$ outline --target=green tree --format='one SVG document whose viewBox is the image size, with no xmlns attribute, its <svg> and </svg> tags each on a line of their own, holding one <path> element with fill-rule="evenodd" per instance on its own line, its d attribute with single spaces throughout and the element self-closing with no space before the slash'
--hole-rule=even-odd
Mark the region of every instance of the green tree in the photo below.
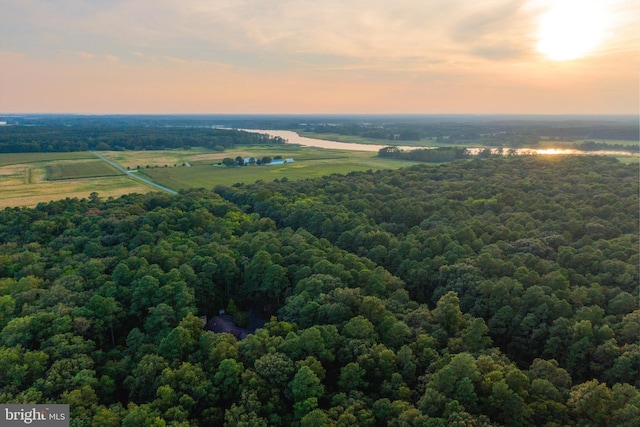
<svg viewBox="0 0 640 427">
<path fill-rule="evenodd" d="M 218 399 L 222 401 L 231 402 L 237 398 L 240 390 L 241 376 L 244 369 L 242 364 L 233 359 L 224 359 L 221 362 L 213 379 L 213 385 L 215 386 Z"/>
<path fill-rule="evenodd" d="M 227 157 L 222 160 L 222 164 L 229 167 L 235 166 L 237 165 L 236 160 Z"/>
<path fill-rule="evenodd" d="M 295 375 L 289 386 L 294 403 L 295 417 L 299 420 L 314 409 L 317 405 L 317 401 L 324 393 L 324 386 L 314 372 L 307 366 L 302 366 Z"/>
<path fill-rule="evenodd" d="M 340 372 L 340 376 L 338 380 L 338 384 L 343 391 L 347 392 L 353 390 L 362 389 L 367 387 L 368 383 L 363 379 L 366 373 L 359 365 L 359 363 L 351 362 L 341 368 Z"/>
<path fill-rule="evenodd" d="M 606 426 L 610 425 L 611 412 L 613 401 L 613 397 L 610 389 L 604 384 L 594 379 L 574 387 L 571 391 L 567 404 L 570 409 L 572 415 L 578 422 L 581 425 Z"/>
<path fill-rule="evenodd" d="M 115 332 L 117 320 L 125 316 L 122 306 L 114 297 L 104 297 L 96 293 L 87 304 L 88 309 L 92 315 L 94 329 L 98 332 L 104 332 L 108 330 L 112 347 L 115 347 L 116 339 Z"/>
<path fill-rule="evenodd" d="M 7 324 L 11 318 L 15 309 L 15 301 L 11 295 L 4 295 L 0 297 L 0 330 L 4 328 Z"/>
</svg>

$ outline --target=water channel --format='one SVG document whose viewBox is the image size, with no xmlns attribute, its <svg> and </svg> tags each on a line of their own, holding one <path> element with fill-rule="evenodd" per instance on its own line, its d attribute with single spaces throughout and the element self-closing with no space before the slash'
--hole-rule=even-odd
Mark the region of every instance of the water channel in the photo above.
<svg viewBox="0 0 640 427">
<path fill-rule="evenodd" d="M 282 138 L 288 143 L 311 147 L 316 147 L 328 149 L 360 151 L 371 151 L 376 152 L 389 145 L 366 144 L 348 143 L 303 137 L 292 131 L 280 130 L 241 129 L 248 132 L 259 133 Z M 566 148 L 520 148 L 515 150 L 516 154 L 562 155 L 600 155 L 623 156 L 633 156 L 638 154 L 624 151 L 584 151 Z M 405 150 L 432 148 L 437 147 L 398 146 L 398 148 Z M 476 155 L 483 148 L 468 148 L 469 152 Z M 510 149 L 504 148 L 505 153 Z"/>
</svg>

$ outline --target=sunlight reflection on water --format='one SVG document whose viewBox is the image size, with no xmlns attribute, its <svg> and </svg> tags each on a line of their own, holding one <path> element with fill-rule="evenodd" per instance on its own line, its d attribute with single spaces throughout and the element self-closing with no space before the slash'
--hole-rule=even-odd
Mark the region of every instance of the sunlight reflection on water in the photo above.
<svg viewBox="0 0 640 427">
<path fill-rule="evenodd" d="M 303 137 L 292 131 L 276 130 L 240 129 L 249 132 L 267 134 L 271 136 L 277 136 L 285 139 L 287 143 L 319 148 L 358 151 L 377 151 L 389 145 L 364 144 L 348 143 Z M 559 155 L 602 155 L 625 156 L 633 156 L 639 154 L 623 151 L 584 151 L 566 148 L 520 148 L 514 150 L 516 154 Z M 432 149 L 437 147 L 398 146 L 398 148 L 405 150 L 421 149 Z M 471 154 L 478 154 L 484 148 L 467 148 Z M 510 150 L 509 148 L 504 148 L 503 153 L 508 154 Z M 496 152 L 500 149 L 492 149 L 492 152 Z"/>
</svg>

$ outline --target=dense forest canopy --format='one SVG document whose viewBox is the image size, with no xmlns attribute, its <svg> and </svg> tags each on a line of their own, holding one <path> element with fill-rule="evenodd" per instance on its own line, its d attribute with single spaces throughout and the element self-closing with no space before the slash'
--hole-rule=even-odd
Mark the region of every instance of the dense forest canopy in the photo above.
<svg viewBox="0 0 640 427">
<path fill-rule="evenodd" d="M 70 403 L 73 425 L 122 426 L 292 426 L 635 426 L 640 418 L 640 311 L 638 307 L 638 168 L 609 158 L 512 156 L 419 166 L 392 171 L 364 172 L 294 182 L 285 180 L 180 192 L 177 196 L 154 193 L 102 200 L 96 193 L 87 199 L 67 199 L 38 205 L 35 209 L 8 208 L 0 213 L 0 403 Z M 244 327 L 259 315 L 267 322 L 244 340 L 203 330 L 200 315 L 214 316 L 223 307 Z"/>
</svg>

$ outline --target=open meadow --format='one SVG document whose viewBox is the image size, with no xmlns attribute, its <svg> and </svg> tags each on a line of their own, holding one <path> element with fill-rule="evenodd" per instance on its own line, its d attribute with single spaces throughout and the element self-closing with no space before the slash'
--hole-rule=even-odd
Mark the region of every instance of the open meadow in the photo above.
<svg viewBox="0 0 640 427">
<path fill-rule="evenodd" d="M 291 145 L 274 145 L 270 146 L 247 146 L 224 152 L 213 151 L 200 148 L 150 151 L 100 151 L 102 155 L 126 169 L 134 170 L 138 168 L 140 175 L 174 190 L 190 188 L 212 188 L 218 185 L 231 185 L 238 182 L 251 183 L 260 180 L 268 181 L 285 178 L 292 180 L 311 178 L 337 173 L 366 170 L 393 169 L 414 164 L 410 162 L 377 158 L 375 153 L 331 150 Z M 89 152 L 51 153 L 0 154 L 0 208 L 17 206 L 32 207 L 39 203 L 70 197 L 83 198 L 96 191 L 101 197 L 117 196 L 133 192 L 142 193 L 157 190 L 126 175 Z M 293 163 L 281 165 L 226 167 L 219 165 L 225 157 L 236 158 L 237 156 L 248 157 L 280 156 L 294 159 Z"/>
<path fill-rule="evenodd" d="M 260 146 L 240 147 L 236 150 L 223 152 L 209 152 L 202 150 L 174 150 L 167 152 L 116 152 L 115 158 L 111 152 L 105 153 L 106 157 L 124 166 L 134 168 L 137 163 L 141 165 L 140 173 L 157 183 L 176 190 L 188 188 L 212 188 L 218 185 L 231 185 L 238 182 L 251 183 L 259 180 L 268 181 L 285 178 L 292 180 L 312 178 L 338 173 L 343 174 L 353 171 L 387 169 L 393 169 L 414 164 L 410 162 L 378 158 L 374 152 L 362 152 L 331 150 L 312 147 L 301 147 L 293 145 L 279 145 L 275 146 Z M 228 167 L 220 165 L 224 158 L 234 158 L 238 156 L 260 158 L 266 156 L 273 157 L 293 158 L 293 163 L 278 165 Z"/>
</svg>

